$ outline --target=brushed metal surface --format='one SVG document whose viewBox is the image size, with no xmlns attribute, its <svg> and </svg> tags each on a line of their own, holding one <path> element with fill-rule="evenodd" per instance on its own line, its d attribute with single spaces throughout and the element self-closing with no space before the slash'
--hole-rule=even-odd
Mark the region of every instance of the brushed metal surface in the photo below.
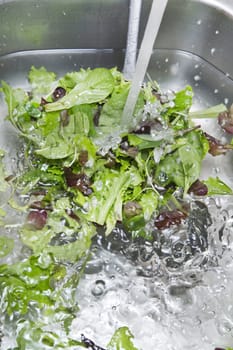
<svg viewBox="0 0 233 350">
<path fill-rule="evenodd" d="M 1 0 L 0 5 L 0 56 L 20 51 L 58 49 L 105 49 L 124 50 L 126 45 L 129 9 L 129 0 L 17 0 L 9 1 Z M 168 49 L 181 50 L 195 54 L 208 61 L 219 69 L 233 76 L 233 67 L 231 57 L 233 50 L 233 0 L 170 0 L 162 23 L 155 47 L 161 49 Z M 140 29 L 140 37 L 141 39 L 151 4 L 151 0 L 143 0 L 141 24 Z"/>
</svg>

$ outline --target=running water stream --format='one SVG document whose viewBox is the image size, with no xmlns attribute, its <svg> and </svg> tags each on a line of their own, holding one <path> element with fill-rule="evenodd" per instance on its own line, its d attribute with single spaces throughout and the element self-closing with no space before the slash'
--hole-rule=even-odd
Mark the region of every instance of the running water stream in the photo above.
<svg viewBox="0 0 233 350">
<path fill-rule="evenodd" d="M 133 113 L 140 90 L 142 82 L 143 82 L 150 59 L 152 52 L 155 40 L 157 36 L 160 25 L 166 8 L 168 0 L 153 0 L 153 1 L 149 16 L 145 30 L 144 35 L 139 52 L 136 64 L 135 73 L 132 81 L 132 85 L 124 108 L 122 116 L 121 125 L 127 127 L 132 124 L 133 117 Z"/>
<path fill-rule="evenodd" d="M 140 19 L 142 1 L 140 0 L 130 0 L 130 8 L 128 25 L 127 42 L 125 57 L 123 72 L 126 79 L 131 80 L 132 80 L 135 73 L 135 69 L 137 52 L 138 42 L 138 38 Z"/>
</svg>

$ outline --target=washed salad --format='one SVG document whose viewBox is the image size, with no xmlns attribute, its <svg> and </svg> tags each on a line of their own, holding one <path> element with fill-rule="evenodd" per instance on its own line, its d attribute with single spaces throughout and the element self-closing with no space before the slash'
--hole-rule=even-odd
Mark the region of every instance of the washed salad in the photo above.
<svg viewBox="0 0 233 350">
<path fill-rule="evenodd" d="M 0 302 L 2 314 L 0 321 L 4 330 L 11 329 L 15 335 L 16 343 L 11 349 L 17 350 L 48 349 L 75 349 L 82 348 L 103 349 L 83 334 L 78 341 L 69 337 L 69 328 L 78 311 L 75 291 L 89 257 L 88 253 L 93 240 L 97 234 L 108 236 L 117 225 L 121 225 L 130 239 L 155 240 L 160 233 L 172 226 L 179 226 L 189 218 L 191 203 L 197 198 L 215 195 L 231 195 L 233 190 L 218 177 L 200 178 L 202 164 L 208 152 L 214 156 L 225 154 L 233 148 L 233 143 L 225 144 L 203 131 L 198 124 L 199 118 L 215 118 L 226 132 L 233 133 L 232 111 L 221 105 L 199 112 L 191 112 L 193 92 L 189 85 L 179 92 L 163 92 L 155 81 L 150 80 L 143 85 L 134 112 L 134 121 L 130 128 L 124 128 L 121 122 L 122 113 L 131 85 L 116 68 L 110 69 L 101 68 L 81 70 L 69 73 L 58 79 L 54 72 L 48 72 L 44 67 L 38 68 L 32 67 L 28 76 L 30 87 L 29 91 L 12 87 L 3 81 L 1 89 L 8 107 L 7 119 L 15 128 L 22 141 L 24 155 L 21 168 L 14 173 L 8 174 L 4 167 L 5 150 L 1 150 L 0 189 L 2 193 L 10 188 L 11 194 L 6 205 L 22 213 L 22 223 L 17 230 L 21 244 L 28 248 L 22 260 L 13 264 L 0 264 Z M 108 349 L 136 350 L 130 330 L 124 327 L 117 330 L 108 344 L 101 345 Z M 14 249 L 14 240 L 4 233 L 0 238 L 0 258 L 6 258 Z M 6 210 L 4 205 L 0 208 L 1 226 L 5 227 Z M 190 240 L 190 254 L 196 253 Z M 48 329 L 51 322 L 58 331 Z M 197 248 L 205 249 L 204 245 Z"/>
</svg>

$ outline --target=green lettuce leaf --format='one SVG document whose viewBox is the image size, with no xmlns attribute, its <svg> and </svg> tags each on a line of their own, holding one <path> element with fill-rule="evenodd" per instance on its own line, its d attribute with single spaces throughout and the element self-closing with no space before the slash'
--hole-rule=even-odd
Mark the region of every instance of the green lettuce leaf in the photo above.
<svg viewBox="0 0 233 350">
<path fill-rule="evenodd" d="M 53 331 L 43 329 L 43 323 L 42 325 L 37 322 L 28 321 L 24 321 L 17 335 L 17 347 L 13 350 L 27 350 L 58 349 L 76 350 L 84 347 L 82 343 L 76 340 L 69 338 L 65 334 L 61 334 L 61 330 L 54 329 Z"/>
<path fill-rule="evenodd" d="M 174 106 L 168 108 L 168 110 L 167 114 L 170 115 L 174 113 L 187 113 L 190 109 L 192 105 L 193 93 L 192 87 L 190 86 L 186 86 L 185 89 L 181 90 L 176 93 L 174 98 L 173 100 Z"/>
<path fill-rule="evenodd" d="M 51 93 L 52 88 L 53 90 L 54 83 L 56 80 L 56 74 L 52 72 L 47 71 L 45 67 L 36 68 L 32 66 L 29 72 L 28 78 L 30 83 L 32 87 L 32 91 L 33 99 L 40 102 L 41 97 Z"/>
<path fill-rule="evenodd" d="M 112 338 L 107 346 L 107 350 L 137 350 L 137 349 L 134 345 L 132 340 L 134 338 L 128 327 L 122 327 L 117 330 L 116 331 Z"/>
<path fill-rule="evenodd" d="M 59 81 L 59 86 L 63 87 L 65 90 L 69 91 L 73 89 L 76 85 L 82 82 L 86 79 L 88 75 L 91 70 L 90 68 L 86 69 L 86 70 L 81 68 L 80 71 L 71 72 L 64 75 Z"/>
<path fill-rule="evenodd" d="M 6 256 L 13 250 L 14 246 L 14 241 L 13 239 L 6 236 L 0 236 L 0 258 L 2 258 Z"/>
<path fill-rule="evenodd" d="M 0 149 L 0 192 L 2 192 L 6 191 L 9 186 L 9 185 L 5 179 L 6 177 L 5 167 L 4 166 L 3 161 L 5 154 L 5 152 L 4 151 Z"/>
<path fill-rule="evenodd" d="M 88 251 L 91 245 L 91 239 L 96 234 L 96 230 L 93 224 L 88 222 L 73 219 L 67 215 L 66 210 L 71 207 L 69 201 L 63 198 L 64 207 L 61 207 L 62 199 L 60 199 L 54 208 L 54 211 L 50 215 L 44 228 L 40 230 L 30 229 L 25 225 L 20 232 L 21 239 L 24 244 L 32 249 L 34 254 L 46 253 L 51 253 L 56 260 L 74 262 L 82 258 Z M 57 245 L 52 244 L 52 239 L 57 236 L 61 235 L 66 236 L 66 241 Z"/>
<path fill-rule="evenodd" d="M 68 109 L 76 105 L 89 104 L 102 101 L 106 98 L 112 93 L 114 86 L 114 79 L 110 71 L 104 68 L 98 68 L 89 71 L 84 80 L 79 83 L 62 98 L 55 102 L 46 104 L 45 109 L 47 112 L 63 110 L 64 109 Z"/>
<path fill-rule="evenodd" d="M 127 187 L 130 182 L 130 172 L 122 172 L 120 173 L 112 171 L 106 168 L 103 168 L 104 171 L 99 172 L 93 185 L 94 191 L 93 195 L 87 198 L 83 198 L 79 192 L 75 199 L 76 203 L 84 207 L 85 215 L 78 211 L 78 215 L 81 215 L 84 219 L 98 224 L 102 226 L 107 224 L 106 234 L 109 234 L 115 226 L 117 221 L 122 221 L 122 198 L 124 191 Z"/>
<path fill-rule="evenodd" d="M 8 84 L 4 81 L 1 81 L 2 88 L 1 89 L 3 92 L 5 96 L 5 100 L 7 104 L 8 108 L 8 116 L 7 118 L 11 121 L 12 125 L 18 129 L 18 130 L 22 131 L 22 127 L 20 123 L 20 118 L 21 114 L 24 115 L 25 111 L 24 105 L 26 104 L 29 99 L 28 95 L 26 93 L 23 89 L 18 88 L 14 89 Z"/>
<path fill-rule="evenodd" d="M 17 312 L 23 315 L 27 313 L 31 303 L 36 303 L 39 308 L 43 308 L 45 304 L 50 306 L 53 302 L 50 296 L 52 291 L 50 282 L 54 272 L 54 265 L 52 260 L 48 255 L 45 264 L 41 261 L 40 257 L 32 256 L 29 259 L 12 265 L 0 265 L 0 297 L 2 308 L 1 312 L 5 312 L 10 315 Z"/>
<path fill-rule="evenodd" d="M 208 195 L 229 195 L 233 194 L 233 193 L 232 189 L 221 180 L 217 177 L 218 178 L 213 178 L 211 177 L 206 180 L 202 182 L 208 187 Z"/>
<path fill-rule="evenodd" d="M 215 118 L 219 115 L 218 114 L 223 112 L 227 110 L 227 108 L 224 104 L 220 104 L 203 110 L 191 112 L 190 111 L 189 116 L 193 119 L 200 119 L 211 118 Z"/>
<path fill-rule="evenodd" d="M 180 142 L 181 146 L 177 148 L 174 152 L 166 155 L 164 159 L 161 160 L 156 170 L 156 179 L 160 184 L 164 186 L 168 184 L 173 183 L 180 187 L 184 189 L 184 193 L 186 193 L 191 185 L 199 178 L 202 162 L 206 153 L 208 149 L 208 146 L 202 134 L 195 131 L 186 134 L 183 140 L 186 143 Z"/>
</svg>

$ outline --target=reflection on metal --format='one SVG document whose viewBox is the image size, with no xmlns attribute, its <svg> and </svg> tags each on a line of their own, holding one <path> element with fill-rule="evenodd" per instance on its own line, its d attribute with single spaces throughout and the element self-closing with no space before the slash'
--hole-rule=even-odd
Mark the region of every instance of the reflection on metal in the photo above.
<svg viewBox="0 0 233 350">
<path fill-rule="evenodd" d="M 204 3 L 210 6 L 223 11 L 228 15 L 229 15 L 233 16 L 233 1 L 229 0 L 192 0 L 195 2 L 199 2 Z"/>
</svg>

